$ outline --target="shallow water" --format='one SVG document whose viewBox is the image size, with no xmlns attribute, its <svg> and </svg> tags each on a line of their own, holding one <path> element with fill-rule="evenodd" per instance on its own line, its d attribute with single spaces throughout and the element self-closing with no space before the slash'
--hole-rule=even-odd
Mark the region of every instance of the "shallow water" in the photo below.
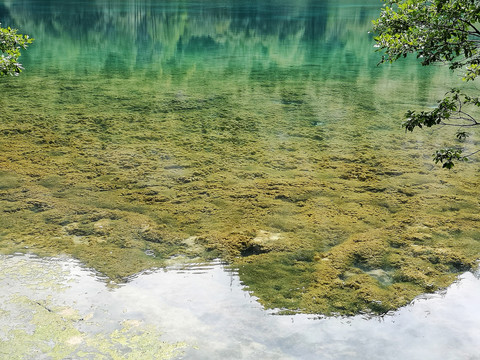
<svg viewBox="0 0 480 360">
<path fill-rule="evenodd" d="M 141 337 L 151 337 L 166 344 L 177 344 L 183 359 L 356 359 L 475 359 L 478 355 L 480 312 L 477 305 L 480 300 L 480 281 L 478 274 L 466 273 L 444 292 L 418 298 L 412 304 L 382 317 L 317 318 L 311 315 L 275 316 L 265 311 L 249 293 L 245 292 L 236 272 L 228 271 L 218 262 L 159 270 L 137 275 L 121 286 L 111 288 L 94 272 L 85 268 L 77 261 L 66 258 L 48 259 L 29 256 L 1 256 L 0 261 L 1 276 L 0 313 L 0 356 L 11 359 L 21 359 L 20 354 L 28 354 L 30 350 L 45 349 L 45 343 L 58 349 L 65 346 L 64 358 L 79 358 L 98 359 L 116 339 L 111 334 L 125 323 L 134 324 Z M 24 312 L 41 313 L 43 305 L 61 320 L 52 326 L 48 340 L 35 336 L 34 325 L 18 321 L 17 314 Z M 134 344 L 124 343 L 123 356 L 128 353 L 134 359 L 160 358 L 160 352 L 151 357 L 136 351 Z M 80 331 L 74 336 L 77 342 L 72 344 L 71 337 L 62 336 L 62 330 L 55 326 L 72 327 Z M 44 359 L 57 358 L 49 350 L 34 357 Z M 34 335 L 27 339 L 17 336 L 24 331 L 32 331 Z M 15 329 L 19 332 L 15 338 L 11 334 Z M 29 302 L 14 300 L 25 297 Z M 100 339 L 92 346 L 92 338 Z M 31 303 L 37 307 L 30 309 Z"/>
<path fill-rule="evenodd" d="M 431 153 L 448 139 L 449 132 L 427 131 L 405 135 L 399 123 L 406 108 L 431 108 L 448 87 L 458 83 L 458 76 L 439 67 L 421 68 L 414 60 L 377 68 L 380 55 L 373 50 L 370 20 L 379 15 L 379 1 L 190 1 L 105 0 L 83 1 L 0 0 L 0 21 L 37 38 L 21 59 L 27 70 L 19 77 L 0 81 L 0 210 L 0 251 L 5 254 L 20 251 L 46 255 L 69 254 L 117 282 L 144 269 L 166 265 L 172 256 L 205 259 L 221 258 L 237 266 L 240 278 L 266 307 L 306 312 L 351 314 L 368 310 L 380 313 L 405 304 L 418 295 L 447 286 L 460 274 L 475 267 L 480 251 L 479 179 L 476 159 L 447 173 L 432 164 Z M 472 135 L 465 145 L 474 147 L 479 139 Z"/>
</svg>

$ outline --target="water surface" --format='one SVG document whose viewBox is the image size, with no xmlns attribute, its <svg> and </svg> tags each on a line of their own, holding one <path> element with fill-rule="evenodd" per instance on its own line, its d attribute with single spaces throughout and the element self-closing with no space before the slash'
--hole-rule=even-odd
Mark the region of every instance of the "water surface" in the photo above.
<svg viewBox="0 0 480 360">
<path fill-rule="evenodd" d="M 27 70 L 18 78 L 2 79 L 0 103 L 2 114 L 0 125 L 0 247 L 5 254 L 20 251 L 45 255 L 70 254 L 117 282 L 147 268 L 165 265 L 172 256 L 205 259 L 223 258 L 235 266 L 242 280 L 266 307 L 305 312 L 354 314 L 360 311 L 384 312 L 410 302 L 414 297 L 449 285 L 458 275 L 475 267 L 480 248 L 477 164 L 465 164 L 448 173 L 432 165 L 431 153 L 452 134 L 428 131 L 405 135 L 399 123 L 406 108 L 431 108 L 449 87 L 458 83 L 458 77 L 439 67 L 421 68 L 414 60 L 377 68 L 380 55 L 374 52 L 372 35 L 367 33 L 382 4 L 377 1 L 142 1 L 79 1 L 1 0 L 0 21 L 37 39 L 21 58 Z M 474 135 L 467 140 L 473 146 L 477 140 Z"/>
<path fill-rule="evenodd" d="M 169 358 L 165 352 L 150 353 L 154 344 L 162 344 L 164 349 L 173 348 L 181 352 L 173 358 L 194 359 L 346 359 L 452 359 L 476 359 L 480 335 L 478 330 L 480 291 L 478 274 L 466 273 L 445 292 L 417 298 L 413 304 L 383 317 L 319 318 L 313 315 L 273 316 L 263 310 L 255 298 L 243 290 L 238 274 L 224 269 L 220 263 L 198 264 L 194 266 L 170 268 L 138 275 L 120 287 L 109 289 L 96 273 L 67 258 L 48 259 L 20 256 L 4 257 L 0 257 L 0 286 L 4 289 L 0 295 L 0 354 L 9 359 L 20 359 L 36 350 L 37 358 L 58 358 L 61 349 L 66 358 L 85 358 L 92 359 L 117 358 L 150 359 Z M 50 316 L 51 324 L 49 338 L 45 339 L 38 330 L 28 337 L 21 336 L 40 327 L 31 320 L 31 313 L 41 316 Z M 129 341 L 114 335 L 129 323 L 138 333 Z M 138 344 L 148 345 L 139 349 Z M 118 352 L 106 351 L 116 348 Z M 16 330 L 16 337 L 10 335 Z"/>
</svg>

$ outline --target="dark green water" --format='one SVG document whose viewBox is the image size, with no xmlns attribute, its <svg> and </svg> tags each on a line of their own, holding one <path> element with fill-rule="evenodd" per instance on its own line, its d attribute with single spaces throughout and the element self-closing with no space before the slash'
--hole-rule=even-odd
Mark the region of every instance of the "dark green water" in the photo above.
<svg viewBox="0 0 480 360">
<path fill-rule="evenodd" d="M 266 306 L 319 313 L 354 313 L 364 309 L 381 312 L 404 304 L 418 294 L 447 286 L 459 273 L 474 266 L 479 252 L 478 169 L 472 162 L 447 173 L 432 164 L 431 153 L 452 134 L 428 131 L 405 135 L 401 127 L 402 115 L 409 108 L 429 108 L 450 87 L 459 83 L 458 76 L 440 67 L 425 69 L 412 60 L 376 67 L 381 55 L 374 51 L 372 36 L 368 32 L 382 5 L 379 1 L 40 1 L 0 1 L 1 25 L 15 27 L 37 39 L 21 58 L 26 69 L 19 78 L 1 79 L 0 168 L 1 248 L 4 253 L 21 250 L 44 254 L 69 253 L 112 278 L 119 279 L 143 269 L 168 263 L 173 256 L 208 259 L 221 257 L 235 264 L 242 280 Z"/>
<path fill-rule="evenodd" d="M 376 68 L 380 55 L 372 51 L 371 36 L 367 34 L 371 26 L 371 20 L 378 15 L 381 3 L 377 1 L 239 1 L 192 1 L 96 1 L 92 2 L 72 1 L 2 1 L 1 19 L 4 24 L 18 27 L 38 40 L 23 58 L 30 74 L 81 79 L 92 75 L 107 78 L 142 79 L 164 83 L 168 79 L 179 86 L 186 81 L 190 86 L 202 81 L 215 82 L 214 74 L 222 78 L 236 88 L 240 80 L 247 81 L 253 86 L 261 86 L 263 82 L 287 80 L 303 83 L 307 79 L 314 82 L 337 81 L 354 84 L 360 81 L 378 81 L 387 74 L 393 78 L 403 77 L 421 90 L 432 82 L 432 72 L 422 70 L 421 80 L 417 68 L 411 67 L 405 75 L 405 66 L 398 65 L 394 71 Z"/>
</svg>

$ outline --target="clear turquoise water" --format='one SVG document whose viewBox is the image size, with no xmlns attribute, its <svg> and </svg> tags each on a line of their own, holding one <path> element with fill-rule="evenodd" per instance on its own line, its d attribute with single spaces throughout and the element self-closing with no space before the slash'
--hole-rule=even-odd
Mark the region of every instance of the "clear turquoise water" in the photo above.
<svg viewBox="0 0 480 360">
<path fill-rule="evenodd" d="M 235 83 L 231 78 L 248 78 L 251 83 L 258 86 L 263 81 L 289 79 L 293 81 L 313 81 L 340 80 L 347 83 L 356 83 L 359 79 L 375 81 L 388 73 L 389 77 L 395 78 L 404 73 L 405 65 L 399 65 L 394 69 L 376 68 L 380 55 L 372 50 L 372 35 L 368 34 L 372 20 L 378 15 L 381 3 L 377 1 L 249 1 L 135 1 L 14 1 L 2 1 L 1 19 L 4 24 L 19 28 L 37 39 L 35 45 L 24 55 L 23 60 L 30 75 L 65 76 L 69 75 L 76 78 L 93 75 L 108 78 L 112 76 L 161 80 L 174 76 L 173 81 L 200 81 L 213 73 Z M 432 80 L 434 72 L 409 67 L 409 78 L 417 88 Z"/>
</svg>

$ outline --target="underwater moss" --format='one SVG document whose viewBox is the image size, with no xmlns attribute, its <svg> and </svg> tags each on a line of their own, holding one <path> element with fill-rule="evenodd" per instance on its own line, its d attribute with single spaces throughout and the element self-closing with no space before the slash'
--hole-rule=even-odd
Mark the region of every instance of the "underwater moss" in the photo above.
<svg viewBox="0 0 480 360">
<path fill-rule="evenodd" d="M 142 322 L 133 320 L 126 320 L 121 323 L 119 328 L 109 333 L 92 333 L 79 330 L 80 325 L 85 319 L 90 320 L 88 316 L 83 316 L 74 309 L 67 307 L 56 307 L 46 302 L 40 302 L 25 296 L 18 296 L 6 299 L 2 306 L 12 307 L 32 315 L 23 319 L 23 326 L 7 325 L 10 329 L 6 337 L 1 340 L 3 345 L 0 349 L 0 355 L 4 358 L 13 359 L 40 358 L 47 357 L 51 359 L 81 358 L 98 359 L 129 359 L 134 360 L 147 359 L 169 359 L 178 357 L 185 346 L 185 343 L 168 343 L 160 339 L 161 334 L 155 326 L 143 324 Z M 4 315 L 0 312 L 0 318 L 4 324 L 5 318 L 9 318 L 12 314 Z"/>
<path fill-rule="evenodd" d="M 430 107 L 452 78 L 434 69 L 419 78 L 416 68 L 405 65 L 400 74 L 375 69 L 368 36 L 359 40 L 351 34 L 366 33 L 371 24 L 348 12 L 342 21 L 329 21 L 323 40 L 342 44 L 326 57 L 318 43 L 309 57 L 303 31 L 309 24 L 300 22 L 286 38 L 281 24 L 269 33 L 228 32 L 231 19 L 222 14 L 208 22 L 189 24 L 187 15 L 172 16 L 172 22 L 160 21 L 148 30 L 152 37 L 163 41 L 161 59 L 135 72 L 136 56 L 117 59 L 110 53 L 97 54 L 99 59 L 72 68 L 69 62 L 33 67 L 21 77 L 0 82 L 2 117 L 0 127 L 0 253 L 24 252 L 45 255 L 69 254 L 119 283 L 139 271 L 171 263 L 172 259 L 221 257 L 239 271 L 242 281 L 266 307 L 295 312 L 334 314 L 352 314 L 364 311 L 382 313 L 406 304 L 419 294 L 446 287 L 459 273 L 473 269 L 480 254 L 478 189 L 480 185 L 476 163 L 464 164 L 449 172 L 433 167 L 428 156 L 443 140 L 442 134 L 433 139 L 418 133 L 405 138 L 398 124 L 406 105 Z M 216 42 L 215 52 L 228 42 L 238 53 L 205 58 L 180 54 L 182 62 L 172 60 L 184 35 L 195 39 L 195 30 Z M 338 75 L 338 60 L 352 57 L 366 62 Z M 120 48 L 134 44 L 135 55 L 139 46 L 129 24 Z M 45 28 L 28 20 L 37 16 L 26 11 L 24 22 L 45 33 Z M 70 56 L 77 56 L 79 44 L 66 39 Z M 281 45 L 286 41 L 299 52 L 285 54 Z M 50 54 L 53 42 L 45 41 L 45 53 Z M 319 66 L 311 66 L 315 55 L 324 62 Z M 92 39 L 104 41 L 97 32 Z M 174 39 L 163 39 L 171 33 Z"/>
</svg>

